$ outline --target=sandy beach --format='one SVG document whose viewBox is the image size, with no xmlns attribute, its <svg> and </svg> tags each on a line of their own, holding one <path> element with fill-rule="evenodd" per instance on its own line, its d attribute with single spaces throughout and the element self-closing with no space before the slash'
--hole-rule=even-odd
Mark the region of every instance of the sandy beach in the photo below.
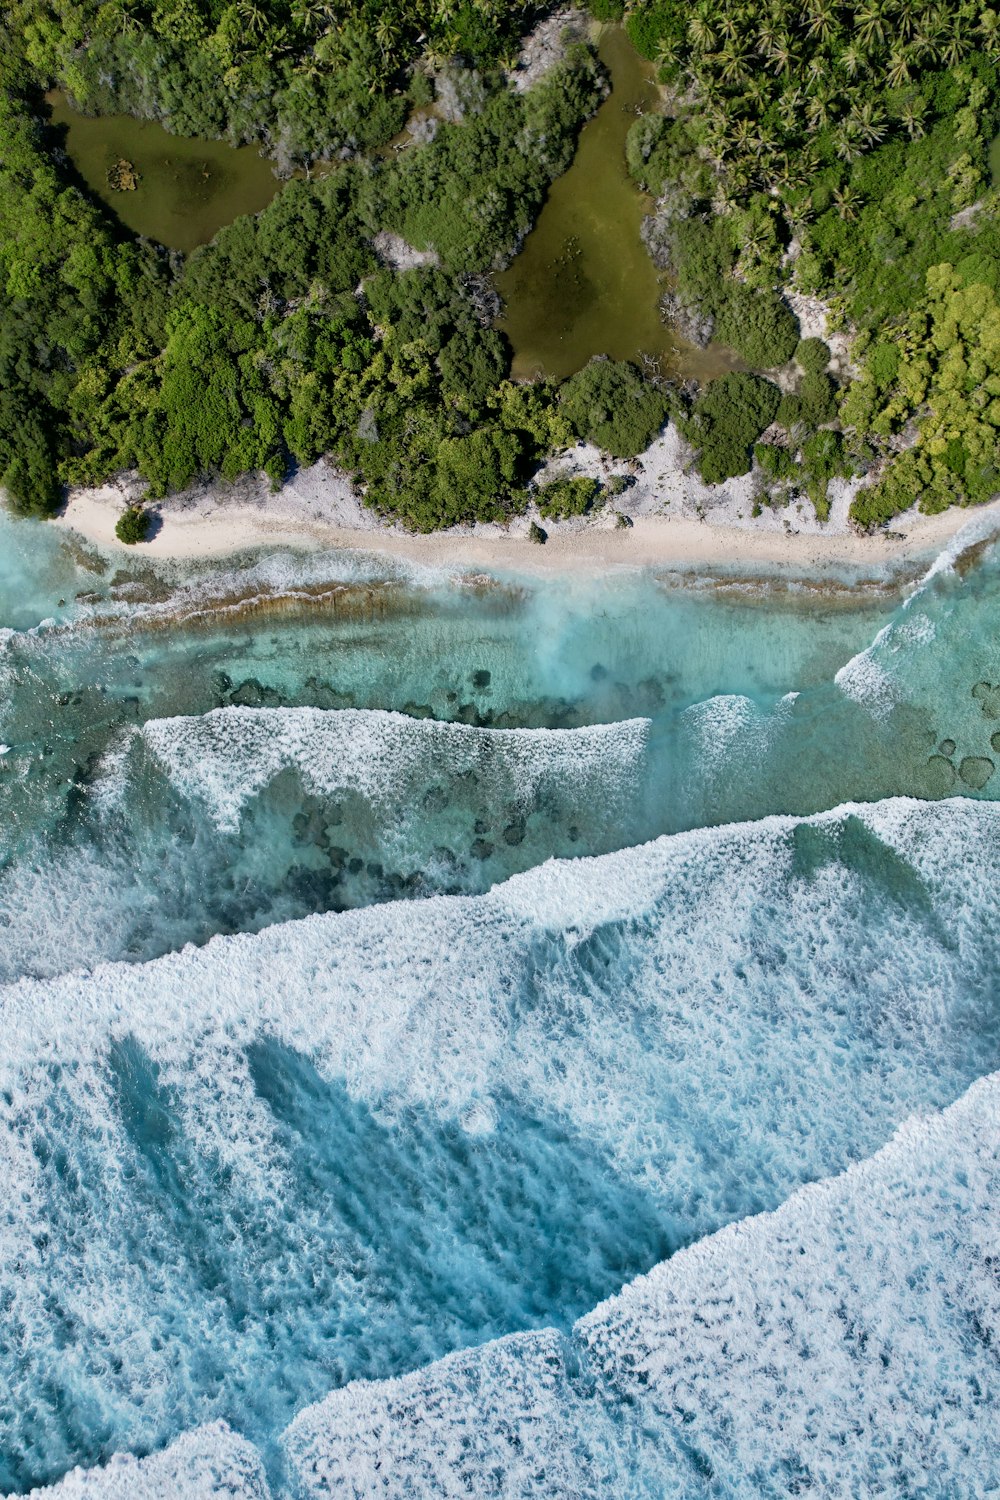
<svg viewBox="0 0 1000 1500">
<path fill-rule="evenodd" d="M 755 473 L 711 487 L 690 472 L 680 438 L 670 427 L 639 459 L 629 464 L 607 460 L 584 444 L 550 461 L 540 478 L 587 473 L 606 481 L 620 474 L 630 485 L 609 507 L 565 522 L 541 521 L 548 538 L 543 546 L 530 540 L 531 513 L 504 525 L 478 524 L 421 536 L 384 522 L 362 504 L 348 476 L 322 461 L 297 473 L 276 493 L 263 476 L 245 476 L 234 482 L 214 481 L 149 506 L 153 519 L 150 539 L 130 549 L 116 540 L 114 526 L 124 507 L 142 494 L 135 475 L 98 488 L 72 491 L 63 514 L 53 522 L 106 553 L 152 560 L 218 559 L 250 550 L 289 549 L 374 552 L 428 566 L 541 572 L 569 568 L 600 571 L 610 568 L 652 566 L 727 571 L 743 567 L 808 575 L 826 569 L 887 569 L 932 557 L 975 516 L 1000 515 L 1000 500 L 976 511 L 956 508 L 935 516 L 906 512 L 887 530 L 864 536 L 851 527 L 847 512 L 858 482 L 834 482 L 830 521 L 820 526 L 807 502 L 779 508 L 759 507 L 760 479 Z"/>
</svg>

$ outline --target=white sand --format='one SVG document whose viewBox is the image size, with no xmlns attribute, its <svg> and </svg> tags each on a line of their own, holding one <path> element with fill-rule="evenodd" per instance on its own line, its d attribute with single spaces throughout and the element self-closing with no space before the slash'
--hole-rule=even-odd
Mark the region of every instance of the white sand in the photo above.
<svg viewBox="0 0 1000 1500">
<path fill-rule="evenodd" d="M 850 529 L 846 512 L 856 485 L 837 484 L 830 522 L 821 527 L 808 505 L 750 515 L 759 480 L 752 475 L 710 487 L 688 472 L 683 440 L 672 427 L 632 464 L 607 463 L 595 449 L 581 445 L 549 464 L 546 473 L 633 474 L 636 482 L 613 503 L 633 521 L 621 530 L 611 509 L 563 523 L 542 522 L 550 538 L 544 547 L 529 542 L 530 516 L 516 518 L 508 527 L 487 524 L 454 528 L 423 537 L 383 523 L 360 503 L 348 478 L 323 461 L 300 472 L 275 495 L 265 479 L 250 475 L 232 484 L 217 481 L 151 506 L 158 530 L 148 542 L 127 549 L 114 538 L 114 525 L 126 503 L 142 491 L 133 477 L 93 490 L 73 491 L 64 514 L 52 524 L 71 530 L 105 553 L 152 559 L 213 559 L 253 549 L 361 550 L 440 567 L 545 571 L 573 567 L 585 570 L 645 566 L 723 568 L 783 566 L 802 576 L 826 568 L 879 568 L 936 554 L 971 518 L 984 512 L 954 509 L 930 518 L 912 512 L 896 518 L 892 530 L 865 537 Z M 999 500 L 986 509 L 1000 520 Z"/>
</svg>

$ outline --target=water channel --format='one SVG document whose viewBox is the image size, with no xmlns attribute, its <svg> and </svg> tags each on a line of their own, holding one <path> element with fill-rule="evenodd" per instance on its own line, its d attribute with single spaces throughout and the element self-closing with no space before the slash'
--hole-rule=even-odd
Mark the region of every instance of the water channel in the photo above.
<svg viewBox="0 0 1000 1500">
<path fill-rule="evenodd" d="M 638 115 L 657 108 L 658 95 L 651 68 L 634 50 L 622 26 L 603 27 L 597 50 L 613 81 L 610 95 L 583 129 L 572 165 L 553 185 L 538 221 L 512 265 L 495 279 L 505 307 L 499 326 L 514 347 L 513 377 L 565 379 L 598 354 L 633 360 L 645 354 L 657 360 L 664 372 L 705 380 L 733 366 L 727 350 L 696 348 L 661 320 L 658 303 L 667 285 L 654 266 L 641 239 L 641 224 L 654 205 L 629 176 L 625 159 L 626 135 Z"/>
</svg>

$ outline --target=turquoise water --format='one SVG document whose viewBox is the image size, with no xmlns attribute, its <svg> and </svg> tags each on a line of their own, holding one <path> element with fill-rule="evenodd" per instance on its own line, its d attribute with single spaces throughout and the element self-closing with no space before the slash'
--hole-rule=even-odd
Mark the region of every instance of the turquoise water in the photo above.
<svg viewBox="0 0 1000 1500">
<path fill-rule="evenodd" d="M 7 1194 L 0 1234 L 0 1490 L 16 1494 L 118 1456 L 105 1478 L 135 1495 L 614 1494 L 974 1494 L 998 1459 L 986 1356 L 995 1314 L 978 1248 L 995 1237 L 988 1180 L 1000 1106 L 976 1081 L 1000 1066 L 1000 825 L 993 798 L 1000 784 L 1000 557 L 990 541 L 946 557 L 922 580 L 761 586 L 639 572 L 539 580 L 405 572 L 370 558 L 262 557 L 182 575 L 66 551 L 52 532 L 0 520 L 0 1143 Z M 873 1396 L 879 1369 L 899 1386 L 888 1405 Z"/>
</svg>

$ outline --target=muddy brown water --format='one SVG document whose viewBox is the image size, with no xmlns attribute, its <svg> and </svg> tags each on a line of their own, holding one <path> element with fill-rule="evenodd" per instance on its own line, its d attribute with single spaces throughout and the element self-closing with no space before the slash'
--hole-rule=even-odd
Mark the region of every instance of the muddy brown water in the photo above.
<svg viewBox="0 0 1000 1500">
<path fill-rule="evenodd" d="M 64 147 L 77 170 L 91 188 L 129 229 L 186 253 L 207 242 L 224 226 L 242 214 L 254 214 L 267 206 L 281 185 L 271 162 L 260 155 L 257 146 L 232 147 L 226 141 L 174 136 L 157 123 L 120 115 L 89 117 L 74 109 L 60 91 L 47 95 L 53 125 L 65 129 Z M 139 175 L 136 189 L 121 191 L 110 186 L 108 175 L 121 160 L 132 165 Z"/>
<path fill-rule="evenodd" d="M 626 169 L 625 139 L 638 114 L 657 109 L 659 101 L 651 67 L 635 52 L 622 26 L 607 26 L 601 33 L 597 50 L 613 81 L 611 93 L 582 131 L 574 160 L 566 173 L 553 184 L 539 219 L 513 263 L 495 279 L 505 307 L 498 325 L 512 343 L 514 378 L 564 378 L 583 367 L 593 355 L 606 354 L 618 360 L 652 356 L 664 373 L 705 380 L 734 367 L 730 353 L 720 348 L 697 349 L 661 320 L 658 303 L 668 284 L 652 264 L 641 238 L 641 223 L 654 205 L 637 187 Z"/>
</svg>

